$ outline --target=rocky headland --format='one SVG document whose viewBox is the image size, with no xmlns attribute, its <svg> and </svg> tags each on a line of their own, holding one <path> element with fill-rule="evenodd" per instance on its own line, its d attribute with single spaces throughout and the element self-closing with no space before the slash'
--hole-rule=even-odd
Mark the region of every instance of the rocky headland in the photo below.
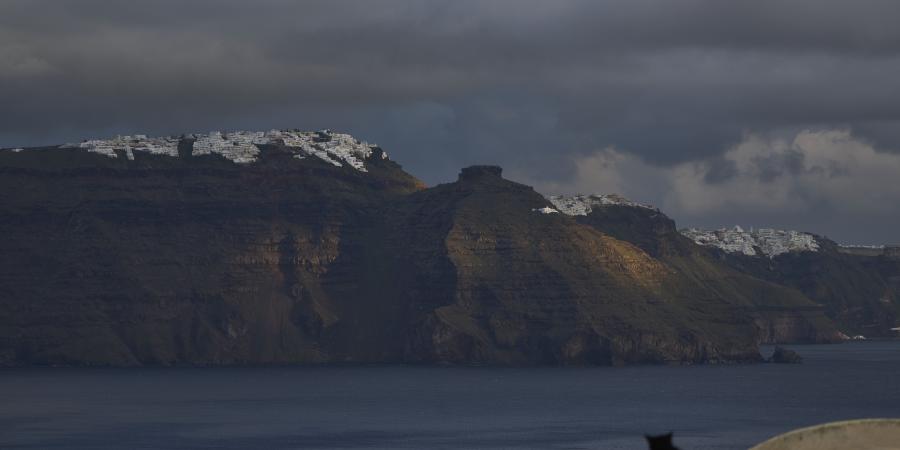
<svg viewBox="0 0 900 450">
<path fill-rule="evenodd" d="M 381 148 L 341 133 L 286 131 L 210 133 L 164 138 L 130 136 L 41 148 L 0 150 L 0 253 L 0 365 L 172 365 L 374 363 L 562 365 L 611 365 L 641 363 L 718 363 L 763 361 L 756 346 L 761 343 L 839 342 L 844 317 L 798 274 L 796 283 L 772 262 L 824 254 L 831 248 L 817 238 L 819 250 L 740 256 L 698 243 L 678 231 L 673 221 L 655 208 L 612 195 L 545 198 L 530 187 L 503 178 L 499 166 L 464 167 L 457 181 L 428 188 L 393 162 Z M 860 271 L 882 270 L 879 280 L 891 278 L 894 268 L 861 261 Z M 886 324 L 894 323 L 886 308 L 868 311 Z"/>
</svg>

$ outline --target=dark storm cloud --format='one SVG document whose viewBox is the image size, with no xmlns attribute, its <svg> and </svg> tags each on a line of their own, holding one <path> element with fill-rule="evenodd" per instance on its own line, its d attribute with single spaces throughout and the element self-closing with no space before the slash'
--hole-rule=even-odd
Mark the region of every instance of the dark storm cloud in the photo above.
<svg viewBox="0 0 900 450">
<path fill-rule="evenodd" d="M 894 80 L 900 71 L 900 3 L 895 1 L 769 0 L 743 1 L 696 0 L 566 1 L 509 0 L 405 1 L 362 0 L 296 1 L 191 1 L 5 0 L 0 7 L 0 146 L 34 145 L 128 132 L 169 133 L 225 128 L 326 127 L 345 130 L 382 145 L 413 172 L 431 182 L 451 179 L 462 164 L 499 162 L 530 183 L 559 183 L 575 174 L 579 159 L 611 146 L 655 167 L 668 167 L 691 161 L 713 161 L 705 181 L 722 184 L 736 175 L 722 155 L 749 133 L 775 136 L 800 129 L 848 129 L 883 153 L 900 150 L 900 84 Z M 763 182 L 792 172 L 791 160 L 765 160 L 760 168 Z"/>
</svg>

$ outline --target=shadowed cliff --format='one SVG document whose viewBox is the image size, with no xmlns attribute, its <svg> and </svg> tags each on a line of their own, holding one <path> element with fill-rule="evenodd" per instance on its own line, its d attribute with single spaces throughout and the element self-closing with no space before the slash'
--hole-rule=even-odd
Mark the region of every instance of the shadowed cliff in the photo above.
<svg viewBox="0 0 900 450">
<path fill-rule="evenodd" d="M 578 221 L 623 240 L 630 241 L 665 263 L 684 277 L 707 289 L 717 292 L 723 299 L 753 317 L 759 330 L 760 343 L 809 343 L 836 342 L 840 340 L 836 329 L 825 313 L 826 308 L 790 284 L 782 283 L 756 271 L 743 270 L 731 264 L 722 263 L 723 255 L 720 251 L 698 245 L 678 232 L 674 221 L 658 210 L 617 205 L 595 207 L 587 216 L 577 216 Z"/>
<path fill-rule="evenodd" d="M 831 332 L 828 321 L 808 320 L 806 332 L 779 332 L 777 318 L 765 318 L 759 297 L 793 311 L 809 302 L 803 295 L 736 273 L 679 247 L 684 243 L 621 233 L 559 214 L 541 212 L 548 202 L 529 187 L 503 179 L 499 168 L 481 165 L 463 170 L 458 181 L 428 189 L 378 152 L 365 162 L 366 172 L 297 155 L 278 145 L 262 145 L 256 162 L 238 165 L 218 155 L 191 156 L 189 140 L 179 143 L 179 157 L 134 152 L 133 160 L 68 149 L 49 148 L 0 153 L 0 253 L 0 363 L 132 365 L 387 362 L 482 364 L 601 364 L 759 361 L 756 342 L 791 338 L 817 340 Z"/>
</svg>

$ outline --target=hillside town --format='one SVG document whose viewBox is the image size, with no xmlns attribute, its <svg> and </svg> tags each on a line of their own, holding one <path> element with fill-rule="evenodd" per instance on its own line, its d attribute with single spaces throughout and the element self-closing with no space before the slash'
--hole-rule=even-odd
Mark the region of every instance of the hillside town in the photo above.
<svg viewBox="0 0 900 450">
<path fill-rule="evenodd" d="M 780 230 L 769 228 L 751 229 L 746 231 L 738 225 L 732 228 L 724 228 L 716 230 L 705 230 L 697 228 L 690 228 L 681 230 L 682 234 L 700 245 L 716 247 L 728 253 L 739 253 L 749 256 L 763 255 L 771 258 L 789 252 L 819 251 L 819 245 L 815 238 L 812 234 L 789 230 Z"/>
<path fill-rule="evenodd" d="M 260 146 L 267 145 L 282 146 L 293 151 L 295 158 L 302 159 L 313 156 L 329 164 L 339 167 L 346 165 L 358 171 L 366 172 L 365 161 L 373 156 L 377 146 L 357 139 L 348 134 L 337 133 L 330 130 L 310 131 L 288 130 L 272 130 L 268 131 L 239 131 L 229 132 L 215 131 L 207 133 L 185 135 L 181 137 L 149 137 L 142 134 L 118 136 L 110 139 L 91 139 L 78 143 L 63 144 L 60 148 L 79 149 L 117 159 L 122 152 L 128 160 L 134 160 L 135 152 L 144 152 L 155 155 L 179 156 L 178 146 L 183 139 L 191 140 L 191 156 L 199 156 L 215 154 L 238 164 L 254 163 L 259 158 Z M 387 159 L 386 152 L 379 151 L 380 158 Z M 18 148 L 12 150 L 18 152 L 24 149 Z"/>
<path fill-rule="evenodd" d="M 162 155 L 178 157 L 178 149 L 179 139 L 171 137 L 160 137 L 154 138 L 141 134 L 134 135 L 119 136 L 111 139 L 96 139 L 86 140 L 80 143 L 71 143 L 62 145 L 61 148 L 73 148 L 80 149 L 95 153 L 98 153 L 111 158 L 118 158 L 116 150 L 125 152 L 127 159 L 134 160 L 134 151 L 145 152 L 157 155 Z"/>
<path fill-rule="evenodd" d="M 561 213 L 574 216 L 576 215 L 583 216 L 588 215 L 595 207 L 615 205 L 655 209 L 653 206 L 634 202 L 617 194 L 592 194 L 588 195 L 579 194 L 572 196 L 564 196 L 560 195 L 547 197 L 548 199 Z"/>
</svg>

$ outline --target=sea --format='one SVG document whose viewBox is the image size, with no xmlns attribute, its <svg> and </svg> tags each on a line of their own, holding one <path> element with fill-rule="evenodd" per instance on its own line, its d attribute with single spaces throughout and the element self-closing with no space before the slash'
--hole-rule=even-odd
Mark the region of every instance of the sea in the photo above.
<svg viewBox="0 0 900 450">
<path fill-rule="evenodd" d="M 207 368 L 21 368 L 0 370 L 0 449 L 646 449 L 643 435 L 674 432 L 674 443 L 683 450 L 716 449 L 745 449 L 770 437 L 797 428 L 842 419 L 900 417 L 900 341 L 871 341 L 829 345 L 788 346 L 806 359 L 800 366 L 779 364 L 565 368 L 418 367 L 412 366 Z"/>
</svg>

